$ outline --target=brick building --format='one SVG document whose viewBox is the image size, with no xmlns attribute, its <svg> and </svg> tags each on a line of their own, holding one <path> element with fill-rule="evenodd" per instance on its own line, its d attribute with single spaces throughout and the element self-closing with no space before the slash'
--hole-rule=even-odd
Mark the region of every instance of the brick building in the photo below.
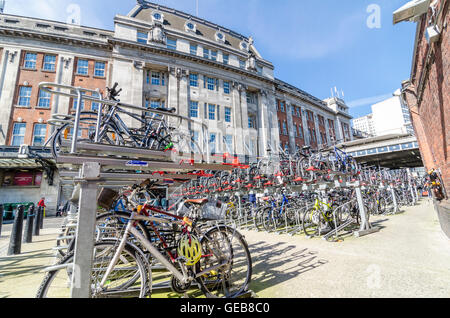
<svg viewBox="0 0 450 318">
<path fill-rule="evenodd" d="M 425 166 L 428 170 L 440 168 L 447 194 L 450 190 L 450 86 L 450 34 L 448 28 L 450 21 L 449 10 L 450 0 L 436 0 L 431 3 L 427 12 L 415 17 L 417 27 L 411 73 L 410 79 L 402 83 L 403 96 L 409 107 L 415 132 L 419 143 L 421 153 Z M 450 238 L 450 204 L 448 199 L 435 204 L 439 215 L 442 227 Z M 441 34 L 437 37 L 433 37 L 434 29 Z"/>
<path fill-rule="evenodd" d="M 70 114 L 78 106 L 76 100 L 62 96 L 49 96 L 38 88 L 39 82 L 54 82 L 59 84 L 77 86 L 102 92 L 117 81 L 123 90 L 120 97 L 122 102 L 145 107 L 175 107 L 180 115 L 193 118 L 208 125 L 209 140 L 197 142 L 209 142 L 216 155 L 227 152 L 243 156 L 266 156 L 269 146 L 275 154 L 280 146 L 291 152 L 304 145 L 317 146 L 351 138 L 349 109 L 342 100 L 335 98 L 323 101 L 274 77 L 274 66 L 259 53 L 252 38 L 183 12 L 145 1 L 140 1 L 127 15 L 115 15 L 114 30 L 105 30 L 39 19 L 0 14 L 0 146 L 17 147 L 21 145 L 39 146 L 51 135 L 51 127 L 47 123 L 53 114 Z M 12 174 L 24 168 L 19 165 L 5 169 L 0 166 L 0 203 L 8 192 L 7 185 L 3 181 L 6 173 Z M 97 105 L 86 100 L 81 107 L 85 110 L 95 110 Z M 195 140 L 202 135 L 195 124 L 189 129 Z M 58 196 L 54 203 L 61 201 Z"/>
</svg>

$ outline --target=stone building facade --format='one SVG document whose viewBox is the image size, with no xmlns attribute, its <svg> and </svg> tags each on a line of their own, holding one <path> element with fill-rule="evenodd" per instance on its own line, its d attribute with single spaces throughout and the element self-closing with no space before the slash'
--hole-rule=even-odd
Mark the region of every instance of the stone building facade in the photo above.
<svg viewBox="0 0 450 318">
<path fill-rule="evenodd" d="M 415 132 L 419 143 L 421 153 L 425 166 L 428 170 L 433 169 L 440 169 L 446 190 L 450 192 L 450 156 L 449 152 L 450 144 L 450 39 L 448 28 L 450 21 L 449 9 L 450 5 L 450 0 L 439 0 L 432 3 L 427 13 L 418 18 L 411 74 L 410 79 L 402 83 L 403 96 L 409 107 Z M 436 203 L 442 227 L 450 238 L 450 204 L 448 200 Z M 439 29 L 440 35 L 437 41 L 428 41 L 426 32 L 429 27 Z"/>
<path fill-rule="evenodd" d="M 24 144 L 39 146 L 52 132 L 47 122 L 53 114 L 67 114 L 74 111 L 77 101 L 67 97 L 48 96 L 37 88 L 40 82 L 52 82 L 98 90 L 102 93 L 117 81 L 122 89 L 121 102 L 146 107 L 176 107 L 177 113 L 208 125 L 208 140 L 202 140 L 199 125 L 185 126 L 199 143 L 208 142 L 214 152 L 250 156 L 266 156 L 269 150 L 274 154 L 281 148 L 294 152 L 299 147 L 306 145 L 316 147 L 338 141 L 351 139 L 349 109 L 341 99 L 333 98 L 323 101 L 274 77 L 274 65 L 259 53 L 252 38 L 244 36 L 226 28 L 182 12 L 145 1 L 139 2 L 127 15 L 115 15 L 114 30 L 104 30 L 39 19 L 0 14 L 0 145 L 17 146 Z M 95 110 L 98 105 L 87 101 L 80 106 L 85 110 Z"/>
</svg>

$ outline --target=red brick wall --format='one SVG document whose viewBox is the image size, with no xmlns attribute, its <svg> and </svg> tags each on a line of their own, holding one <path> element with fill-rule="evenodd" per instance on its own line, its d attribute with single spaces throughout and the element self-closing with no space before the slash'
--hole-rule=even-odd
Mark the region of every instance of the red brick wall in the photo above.
<svg viewBox="0 0 450 318">
<path fill-rule="evenodd" d="M 440 168 L 443 174 L 444 183 L 448 192 L 450 188 L 450 162 L 449 157 L 450 137 L 450 35 L 447 28 L 443 28 L 444 22 L 450 25 L 449 6 L 450 0 L 440 0 L 438 6 L 438 12 L 443 5 L 442 15 L 438 21 L 441 31 L 441 36 L 438 42 L 429 45 L 425 36 L 425 31 L 431 15 L 424 16 L 421 21 L 415 59 L 415 67 L 412 73 L 412 85 L 405 87 L 405 97 L 411 111 L 414 128 L 418 139 L 423 160 L 427 169 Z"/>
<path fill-rule="evenodd" d="M 45 124 L 51 115 L 51 108 L 38 108 L 39 88 L 39 83 L 44 82 L 55 82 L 56 71 L 46 71 L 43 69 L 44 53 L 28 51 L 23 51 L 20 58 L 20 63 L 16 86 L 13 101 L 13 110 L 11 114 L 10 123 L 7 136 L 7 145 L 10 145 L 12 140 L 12 132 L 14 123 L 17 123 L 19 118 L 22 118 L 22 123 L 26 123 L 26 129 L 24 143 L 30 145 L 32 145 L 34 126 L 38 121 L 41 118 Z M 30 102 L 29 107 L 22 107 L 18 106 L 19 100 L 19 91 L 21 86 L 27 86 L 32 87 Z M 26 53 L 37 53 L 36 68 L 35 70 L 24 69 L 24 58 Z M 55 69 L 57 68 L 58 58 L 56 55 L 56 62 Z M 47 127 L 47 135 L 48 137 L 49 127 Z"/>
<path fill-rule="evenodd" d="M 82 58 L 89 61 L 88 75 L 81 75 L 77 74 L 77 67 L 79 58 L 75 58 L 74 71 L 72 85 L 77 87 L 81 87 L 94 90 L 98 88 L 103 95 L 106 88 L 106 78 L 108 70 L 108 64 L 106 61 L 105 70 L 105 77 L 99 77 L 94 75 L 95 64 L 96 60 Z M 83 110 L 88 111 L 86 110 L 91 110 L 91 106 L 92 106 L 90 101 L 85 101 Z M 71 111 L 73 111 L 73 99 L 71 99 Z"/>
</svg>

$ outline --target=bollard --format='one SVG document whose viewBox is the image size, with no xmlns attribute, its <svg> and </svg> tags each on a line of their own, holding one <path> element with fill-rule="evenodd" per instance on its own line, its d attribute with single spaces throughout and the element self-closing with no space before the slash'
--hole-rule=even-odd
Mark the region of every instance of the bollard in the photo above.
<svg viewBox="0 0 450 318">
<path fill-rule="evenodd" d="M 19 205 L 17 209 L 17 212 L 15 217 L 13 226 L 10 238 L 10 241 L 7 256 L 20 254 L 21 250 L 22 237 L 23 223 L 24 211 L 24 207 L 23 205 Z"/>
<path fill-rule="evenodd" d="M 4 210 L 4 206 L 2 205 L 0 205 L 0 235 L 1 237 L 2 228 L 3 218 Z"/>
<path fill-rule="evenodd" d="M 40 220 L 41 216 L 39 210 L 40 212 L 40 208 L 39 206 L 36 210 L 35 214 L 36 218 L 35 220 L 33 233 L 35 236 L 39 236 L 40 234 Z"/>
<path fill-rule="evenodd" d="M 34 218 L 35 217 L 34 212 L 35 208 L 32 205 L 29 209 L 27 217 L 27 221 L 25 229 L 24 236 L 23 240 L 27 243 L 31 243 L 32 241 L 33 228 Z"/>
<path fill-rule="evenodd" d="M 40 211 L 40 229 L 43 229 L 44 225 L 44 207 L 39 207 Z"/>
</svg>

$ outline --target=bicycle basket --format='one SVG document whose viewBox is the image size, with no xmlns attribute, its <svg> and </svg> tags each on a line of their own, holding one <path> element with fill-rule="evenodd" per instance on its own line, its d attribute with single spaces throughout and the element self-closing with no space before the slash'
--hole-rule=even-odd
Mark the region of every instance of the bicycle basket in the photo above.
<svg viewBox="0 0 450 318">
<path fill-rule="evenodd" d="M 203 207 L 201 218 L 205 220 L 223 220 L 225 217 L 227 206 L 227 205 L 222 203 L 221 201 L 217 201 L 215 202 L 210 202 Z"/>
<path fill-rule="evenodd" d="M 111 189 L 106 188 L 102 188 L 98 196 L 97 201 L 99 206 L 107 210 L 111 209 L 113 204 L 116 200 L 118 198 L 119 194 L 118 192 Z"/>
</svg>

